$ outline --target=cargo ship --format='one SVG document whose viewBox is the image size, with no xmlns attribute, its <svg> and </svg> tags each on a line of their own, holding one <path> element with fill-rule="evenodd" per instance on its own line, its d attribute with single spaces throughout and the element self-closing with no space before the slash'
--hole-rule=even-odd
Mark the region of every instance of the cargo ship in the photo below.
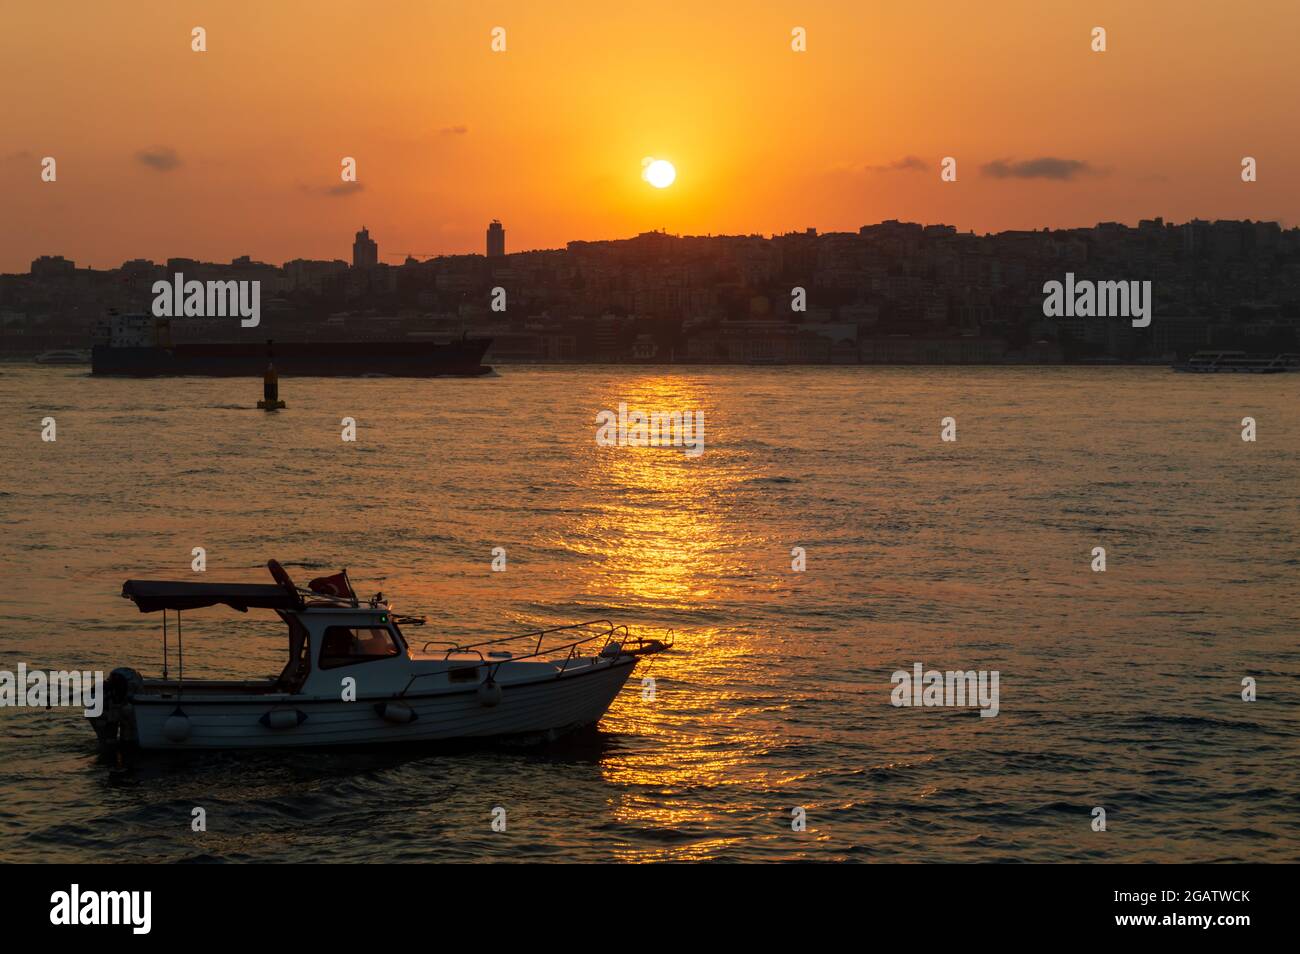
<svg viewBox="0 0 1300 954">
<path fill-rule="evenodd" d="M 390 376 L 397 377 L 480 376 L 493 370 L 481 362 L 493 339 L 463 335 L 445 342 L 422 340 L 380 341 L 274 341 L 169 343 L 168 321 L 138 314 L 112 316 L 98 328 L 98 340 L 91 352 L 92 374 L 112 376 L 183 376 L 262 377 L 270 356 L 280 376 Z"/>
</svg>

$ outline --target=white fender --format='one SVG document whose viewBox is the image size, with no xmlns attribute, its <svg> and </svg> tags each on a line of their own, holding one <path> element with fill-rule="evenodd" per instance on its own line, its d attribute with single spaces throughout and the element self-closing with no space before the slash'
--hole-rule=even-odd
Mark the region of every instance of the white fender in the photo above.
<svg viewBox="0 0 1300 954">
<path fill-rule="evenodd" d="M 478 686 L 477 693 L 478 699 L 481 705 L 485 707 L 494 707 L 502 701 L 503 696 L 503 692 L 499 684 L 493 681 L 485 681 Z"/>
<path fill-rule="evenodd" d="M 416 720 L 417 714 L 410 706 L 400 702 L 387 702 L 376 706 L 382 718 L 391 723 L 398 724 L 407 724 Z"/>
<path fill-rule="evenodd" d="M 165 721 L 163 725 L 163 734 L 170 741 L 179 743 L 187 740 L 191 733 L 191 723 L 188 717 L 178 708 Z"/>
<path fill-rule="evenodd" d="M 306 714 L 296 709 L 272 709 L 263 715 L 259 721 L 262 725 L 274 730 L 281 730 L 296 727 L 306 720 Z"/>
</svg>

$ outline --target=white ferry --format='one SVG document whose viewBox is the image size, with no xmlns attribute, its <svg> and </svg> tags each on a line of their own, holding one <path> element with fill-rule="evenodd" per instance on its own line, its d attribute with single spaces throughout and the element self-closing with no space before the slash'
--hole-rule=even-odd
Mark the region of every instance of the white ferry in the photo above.
<svg viewBox="0 0 1300 954">
<path fill-rule="evenodd" d="M 1280 354 L 1273 357 L 1252 356 L 1242 351 L 1198 351 L 1184 362 L 1172 364 L 1173 370 L 1188 373 L 1236 373 L 1273 374 L 1300 371 L 1300 354 Z"/>
</svg>

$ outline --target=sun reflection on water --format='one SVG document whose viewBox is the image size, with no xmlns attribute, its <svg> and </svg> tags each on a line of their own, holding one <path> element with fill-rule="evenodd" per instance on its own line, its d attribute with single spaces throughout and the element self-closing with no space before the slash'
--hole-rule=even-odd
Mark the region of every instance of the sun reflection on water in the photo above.
<svg viewBox="0 0 1300 954">
<path fill-rule="evenodd" d="M 705 411 L 705 453 L 691 458 L 679 447 L 594 447 L 583 477 L 597 503 L 577 520 L 564 544 L 585 557 L 573 585 L 585 594 L 603 594 L 624 612 L 640 618 L 639 633 L 658 637 L 675 627 L 677 641 L 673 651 L 643 662 L 602 723 L 602 730 L 636 741 L 630 749 L 607 754 L 600 765 L 611 792 L 612 824 L 638 836 L 620 855 L 630 860 L 709 858 L 732 840 L 717 834 L 719 814 L 735 812 L 739 803 L 748 814 L 770 810 L 736 795 L 738 789 L 764 790 L 773 783 L 754 757 L 779 744 L 772 719 L 749 720 L 734 688 L 737 670 L 764 652 L 756 637 L 730 618 L 735 605 L 765 596 L 750 561 L 755 547 L 754 533 L 734 506 L 743 484 L 755 476 L 746 455 L 725 445 L 725 425 L 711 392 L 689 376 L 643 377 L 604 397 L 610 409 L 622 402 L 641 412 Z M 642 697 L 645 678 L 655 680 L 655 701 Z"/>
<path fill-rule="evenodd" d="M 637 606 L 686 611 L 718 596 L 718 572 L 723 566 L 722 554 L 738 544 L 736 530 L 724 518 L 724 505 L 746 473 L 734 460 L 715 451 L 689 458 L 680 447 L 623 447 L 595 447 L 585 477 L 599 505 L 577 526 L 572 546 L 591 559 L 588 582 L 596 589 L 615 593 Z M 625 401 L 630 408 L 646 412 L 705 410 L 707 448 L 709 397 L 681 377 L 656 377 L 640 380 L 607 400 L 611 408 Z"/>
</svg>

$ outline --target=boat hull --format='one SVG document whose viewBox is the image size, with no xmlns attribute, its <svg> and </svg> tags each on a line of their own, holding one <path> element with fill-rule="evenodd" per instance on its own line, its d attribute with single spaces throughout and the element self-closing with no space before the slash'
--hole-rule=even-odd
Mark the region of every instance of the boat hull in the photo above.
<svg viewBox="0 0 1300 954">
<path fill-rule="evenodd" d="M 244 749 L 349 746 L 462 739 L 531 736 L 547 738 L 599 722 L 630 676 L 638 660 L 625 656 L 587 667 L 584 671 L 526 682 L 502 683 L 499 701 L 486 706 L 478 687 L 399 697 L 367 698 L 348 703 L 337 699 L 311 699 L 286 695 L 221 699 L 183 696 L 179 699 L 138 696 L 132 702 L 135 743 L 144 750 Z M 382 714 L 385 703 L 400 704 L 415 714 L 411 721 L 391 721 Z M 168 719 L 180 711 L 188 722 L 185 739 L 169 738 Z M 298 718 L 268 718 L 270 712 L 293 713 L 296 709 Z"/>
</svg>

